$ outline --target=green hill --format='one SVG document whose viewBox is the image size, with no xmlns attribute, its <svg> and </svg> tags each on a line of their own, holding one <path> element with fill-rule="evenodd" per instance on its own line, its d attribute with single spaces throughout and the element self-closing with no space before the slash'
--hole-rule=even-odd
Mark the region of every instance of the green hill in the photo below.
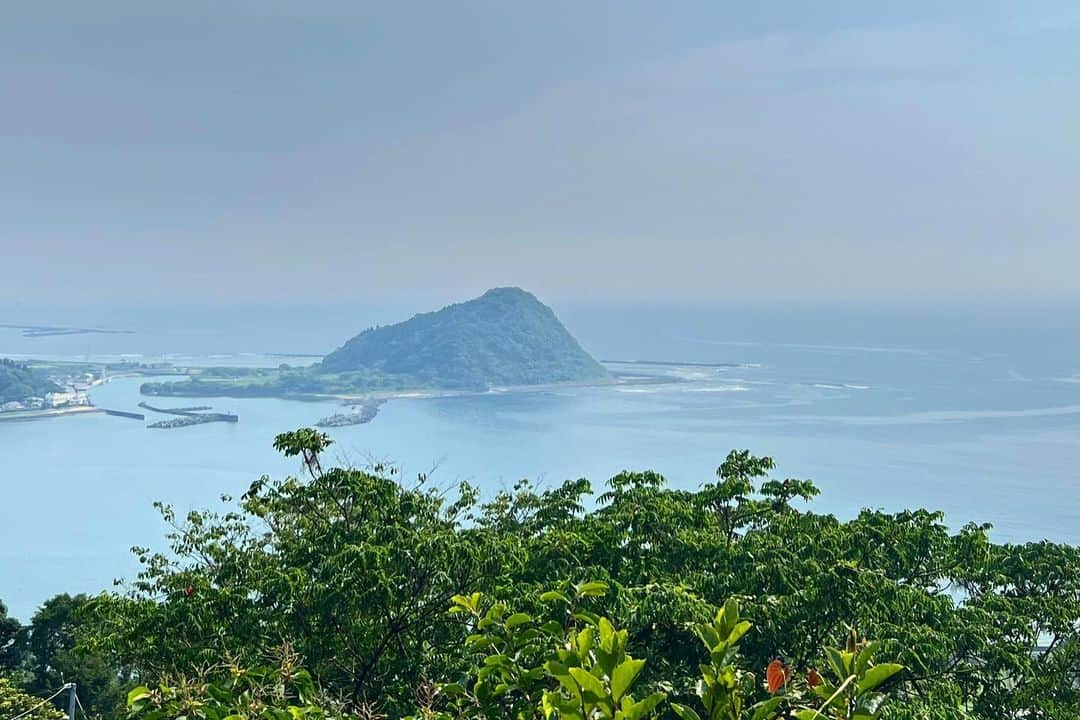
<svg viewBox="0 0 1080 720">
<path fill-rule="evenodd" d="M 548 307 L 525 290 L 510 287 L 491 289 L 478 298 L 419 315 L 401 323 L 369 329 L 352 338 L 311 368 L 286 368 L 275 370 L 228 368 L 205 369 L 186 382 L 144 384 L 141 390 L 148 395 L 257 397 L 344 394 L 421 389 L 458 390 L 484 390 L 492 387 L 602 381 L 609 373 L 583 349 Z"/>
<path fill-rule="evenodd" d="M 0 403 L 24 400 L 29 397 L 43 397 L 48 393 L 58 391 L 62 389 L 47 378 L 34 371 L 27 365 L 18 363 L 9 359 L 0 359 Z"/>
<path fill-rule="evenodd" d="M 317 369 L 322 373 L 363 372 L 422 386 L 477 389 L 494 386 L 525 385 L 594 380 L 606 377 L 605 369 L 586 353 L 549 308 L 531 294 L 518 288 L 496 288 L 488 291 L 478 298 L 414 317 L 402 323 L 370 329 L 356 336 L 325 357 Z"/>
</svg>

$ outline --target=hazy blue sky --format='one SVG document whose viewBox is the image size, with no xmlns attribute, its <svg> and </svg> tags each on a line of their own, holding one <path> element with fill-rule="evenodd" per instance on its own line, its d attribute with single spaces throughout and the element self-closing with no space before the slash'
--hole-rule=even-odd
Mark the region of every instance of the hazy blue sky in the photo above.
<svg viewBox="0 0 1080 720">
<path fill-rule="evenodd" d="M 155 302 L 200 299 L 360 301 L 376 295 L 457 299 L 493 285 L 520 284 L 551 300 L 838 299 L 1080 297 L 1080 4 L 1074 2 L 649 2 L 343 2 L 339 1 L 10 2 L 0 16 L 0 301 L 106 302 L 139 296 Z"/>
</svg>

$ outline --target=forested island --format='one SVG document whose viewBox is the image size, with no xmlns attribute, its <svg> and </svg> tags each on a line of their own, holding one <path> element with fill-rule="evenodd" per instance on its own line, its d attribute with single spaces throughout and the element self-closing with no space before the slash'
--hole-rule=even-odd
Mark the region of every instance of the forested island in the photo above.
<svg viewBox="0 0 1080 720">
<path fill-rule="evenodd" d="M 310 427 L 277 436 L 275 448 L 301 461 L 300 477 L 256 479 L 239 501 L 219 510 L 184 513 L 160 505 L 168 536 L 162 549 L 135 548 L 143 570 L 120 592 L 52 598 L 25 626 L 0 612 L 0 710 L 32 720 L 60 719 L 59 709 L 39 702 L 73 679 L 89 718 L 145 720 L 367 720 L 374 718 L 522 720 L 706 720 L 1028 720 L 1071 720 L 1080 715 L 1080 548 L 1052 543 L 998 544 L 986 525 L 949 529 L 936 511 L 864 511 L 848 521 L 812 510 L 819 487 L 807 480 L 773 478 L 773 460 L 734 450 L 697 490 L 674 489 L 655 471 L 624 471 L 597 488 L 583 478 L 545 487 L 524 481 L 484 498 L 473 486 L 434 487 L 424 475 L 410 482 L 385 465 L 361 469 L 324 465 L 331 438 Z"/>
<path fill-rule="evenodd" d="M 406 391 L 443 391 L 476 392 L 496 387 L 531 386 L 547 384 L 605 382 L 609 373 L 582 348 L 549 308 L 531 294 L 518 288 L 493 288 L 478 298 L 414 317 L 394 325 L 371 328 L 354 337 L 313 365 L 305 368 L 281 367 L 277 369 L 212 368 L 193 372 L 188 381 L 144 384 L 141 391 L 146 395 L 261 397 L 345 396 Z"/>
</svg>

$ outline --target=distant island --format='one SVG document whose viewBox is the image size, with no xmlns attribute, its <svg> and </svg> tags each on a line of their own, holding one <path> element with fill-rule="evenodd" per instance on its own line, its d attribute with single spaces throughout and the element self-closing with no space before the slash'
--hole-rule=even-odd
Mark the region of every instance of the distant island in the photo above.
<svg viewBox="0 0 1080 720">
<path fill-rule="evenodd" d="M 402 323 L 365 330 L 310 367 L 296 368 L 282 365 L 279 369 L 211 368 L 194 371 L 186 381 L 143 384 L 142 394 L 166 396 L 297 397 L 352 396 L 376 393 L 390 394 L 411 391 L 483 392 L 492 388 L 609 381 L 608 371 L 584 350 L 547 305 L 519 287 L 495 288 L 474 299 L 417 315 Z"/>
</svg>

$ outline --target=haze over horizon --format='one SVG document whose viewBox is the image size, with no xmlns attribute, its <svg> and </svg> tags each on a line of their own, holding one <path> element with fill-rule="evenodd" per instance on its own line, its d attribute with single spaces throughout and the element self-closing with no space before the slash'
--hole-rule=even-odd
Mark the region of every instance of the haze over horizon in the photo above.
<svg viewBox="0 0 1080 720">
<path fill-rule="evenodd" d="M 300 4 L 265 1 L 163 5 L 114 1 L 66 7 L 63 18 L 43 4 L 8 8 L 0 35 L 0 153 L 6 169 L 0 185 L 0 239 L 6 266 L 0 305 L 145 302 L 408 302 L 421 308 L 470 297 L 493 285 L 521 285 L 549 302 L 688 302 L 752 300 L 839 302 L 1077 300 L 1080 166 L 1080 11 L 1073 2 L 906 4 L 894 8 L 848 1 L 810 6 L 686 3 L 676 12 L 658 3 L 359 3 L 330 1 Z"/>
</svg>

